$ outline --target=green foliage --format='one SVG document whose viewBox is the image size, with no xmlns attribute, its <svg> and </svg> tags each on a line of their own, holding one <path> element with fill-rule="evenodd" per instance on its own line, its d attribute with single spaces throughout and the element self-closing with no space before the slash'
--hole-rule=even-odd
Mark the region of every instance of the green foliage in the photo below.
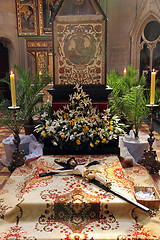
<svg viewBox="0 0 160 240">
<path fill-rule="evenodd" d="M 155 91 L 155 104 L 156 104 L 160 105 L 160 89 L 157 85 Z"/>
<path fill-rule="evenodd" d="M 138 71 L 134 69 L 133 68 L 132 66 L 128 66 L 127 71 L 127 72 L 126 76 L 123 76 L 122 79 L 122 84 L 125 86 L 126 90 L 131 91 L 129 90 L 133 87 L 139 86 L 137 85 L 145 86 L 145 79 L 143 75 L 141 78 L 138 78 Z"/>
<path fill-rule="evenodd" d="M 138 132 L 142 124 L 145 120 L 148 114 L 148 112 L 146 106 L 146 100 L 144 94 L 144 90 L 143 86 L 138 85 L 140 86 L 131 87 L 130 91 L 127 91 L 123 99 L 123 105 L 125 110 L 124 113 L 125 117 L 128 122 L 129 123 L 134 125 L 134 132 L 136 137 L 138 137 Z"/>
<path fill-rule="evenodd" d="M 11 105 L 9 100 L 5 99 L 5 100 L 3 99 L 0 103 L 0 124 L 1 126 L 5 126 L 6 128 L 7 129 L 13 133 L 13 135 L 16 131 L 18 134 L 21 130 L 23 126 L 23 120 L 21 118 L 21 114 L 18 110 L 17 113 L 16 119 L 17 119 L 16 124 L 15 122 L 12 110 L 10 110 L 7 108 L 11 106 L 9 105 Z"/>
<path fill-rule="evenodd" d="M 144 94 L 145 92 L 145 78 L 142 76 L 139 80 L 138 77 L 138 71 L 133 69 L 132 66 L 128 66 L 126 76 L 123 76 L 114 72 L 109 73 L 107 77 L 107 82 L 109 86 L 113 88 L 113 90 L 110 95 L 109 102 L 109 106 L 113 114 L 114 113 L 119 114 L 123 119 L 131 125 L 133 125 L 135 129 L 135 136 L 138 136 L 139 129 L 141 125 L 145 120 L 148 114 L 148 109 L 146 108 L 147 100 Z"/>
<path fill-rule="evenodd" d="M 10 79 L 9 74 L 6 74 L 6 77 L 1 79 L 0 78 L 0 82 L 6 83 L 9 87 L 10 89 Z"/>
<path fill-rule="evenodd" d="M 36 105 L 41 102 L 41 95 L 39 94 L 44 87 L 50 82 L 51 82 L 51 78 L 47 75 L 41 76 L 38 75 L 32 79 L 29 74 L 29 70 L 25 71 L 24 71 L 19 67 L 16 64 L 14 67 L 18 75 L 15 82 L 16 82 L 15 86 L 16 90 L 16 105 L 20 107 L 20 108 L 17 112 L 17 116 L 16 116 L 18 127 L 21 130 L 25 122 L 29 122 L 27 121 L 33 122 L 33 117 L 36 113 Z M 2 125 L 6 125 L 4 126 L 13 132 L 14 132 L 15 128 L 15 125 L 12 111 L 7 108 L 11 106 L 11 102 L 7 100 L 3 100 L 0 104 L 0 116 L 1 114 L 0 123 Z M 3 81 L 7 82 L 10 88 L 10 83 L 9 76 L 8 75 Z"/>
<path fill-rule="evenodd" d="M 122 98 L 123 94 L 124 96 L 125 91 L 125 87 L 122 83 L 122 76 L 121 76 L 114 72 L 110 72 L 107 77 L 107 82 L 108 84 L 113 90 L 110 95 L 109 103 L 109 107 L 111 111 L 111 112 L 116 113 L 122 116 L 124 115 L 123 113 Z"/>
<path fill-rule="evenodd" d="M 34 78 L 32 79 L 29 75 L 29 70 L 25 71 L 23 71 L 20 67 L 16 66 L 15 65 L 15 70 L 16 70 L 19 76 L 16 86 L 17 104 L 23 111 L 24 120 L 30 121 L 31 122 L 33 117 L 35 114 L 35 106 L 39 103 L 41 102 L 41 95 L 39 94 L 44 87 L 50 82 L 51 82 L 51 78 L 47 75 L 43 75 L 43 77 L 42 76 L 38 75 Z M 42 77 L 43 78 L 43 82 L 42 79 Z"/>
<path fill-rule="evenodd" d="M 52 104 L 48 99 L 48 101 L 44 103 L 39 106 L 37 106 L 35 107 L 36 111 L 36 115 L 37 119 L 41 119 L 41 118 L 44 113 L 44 111 L 47 115 L 49 119 L 52 119 L 52 113 L 53 115 L 52 110 Z"/>
<path fill-rule="evenodd" d="M 160 88 L 159 89 L 158 84 L 156 84 L 155 95 L 155 104 L 159 105 L 158 107 L 153 110 L 153 117 L 156 122 L 160 123 Z"/>
</svg>

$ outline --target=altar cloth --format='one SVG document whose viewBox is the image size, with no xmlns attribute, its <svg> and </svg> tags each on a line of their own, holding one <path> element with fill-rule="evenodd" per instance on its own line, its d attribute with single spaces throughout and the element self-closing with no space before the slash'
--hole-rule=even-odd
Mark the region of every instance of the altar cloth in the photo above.
<svg viewBox="0 0 160 240">
<path fill-rule="evenodd" d="M 49 170 L 53 170 L 59 166 L 53 161 L 56 159 L 66 160 L 71 156 L 43 156 L 39 158 L 27 160 L 25 165 L 15 170 L 5 186 L 0 193 L 0 239 L 30 239 L 46 240 L 76 239 L 97 240 L 120 239 L 160 239 L 160 216 L 158 212 L 156 217 L 150 218 L 148 214 L 112 194 L 101 189 L 91 183 L 87 182 L 79 176 L 69 175 L 57 175 L 40 178 L 39 173 Z M 88 160 L 97 160 L 101 163 L 93 168 L 102 172 L 108 181 L 112 181 L 112 185 L 115 189 L 119 189 L 129 199 L 135 200 L 134 191 L 134 181 L 140 185 L 144 184 L 150 186 L 154 184 L 144 167 L 137 165 L 137 166 L 124 171 L 117 155 L 93 155 L 91 156 L 75 156 L 80 165 Z M 135 179 L 134 175 L 139 178 Z"/>
</svg>

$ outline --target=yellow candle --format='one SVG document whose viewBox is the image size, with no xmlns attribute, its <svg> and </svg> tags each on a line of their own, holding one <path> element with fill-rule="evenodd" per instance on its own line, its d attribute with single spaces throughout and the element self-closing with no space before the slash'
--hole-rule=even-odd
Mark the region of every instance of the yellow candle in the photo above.
<svg viewBox="0 0 160 240">
<path fill-rule="evenodd" d="M 39 71 L 39 75 L 41 78 L 42 74 L 42 73 L 43 72 Z"/>
<path fill-rule="evenodd" d="M 42 73 L 43 72 L 39 71 L 40 82 L 42 83 Z M 39 92 L 42 93 L 43 93 L 43 89 Z"/>
<path fill-rule="evenodd" d="M 126 71 L 127 73 L 126 67 L 123 72 L 124 76 L 126 76 Z"/>
<path fill-rule="evenodd" d="M 156 72 L 153 70 L 151 74 L 151 83 L 150 98 L 150 104 L 154 104 L 155 98 L 155 84 Z"/>
<path fill-rule="evenodd" d="M 12 106 L 16 106 L 16 99 L 15 84 L 15 78 L 13 73 L 11 70 L 10 79 L 11 91 L 12 105 Z"/>
</svg>

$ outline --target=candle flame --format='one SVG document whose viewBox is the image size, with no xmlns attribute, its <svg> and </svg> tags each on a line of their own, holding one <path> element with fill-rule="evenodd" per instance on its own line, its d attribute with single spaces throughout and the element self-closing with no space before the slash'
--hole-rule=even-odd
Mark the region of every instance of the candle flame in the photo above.
<svg viewBox="0 0 160 240">
<path fill-rule="evenodd" d="M 126 68 L 124 68 L 123 72 L 124 76 L 125 76 L 127 72 Z"/>
<path fill-rule="evenodd" d="M 10 74 L 13 75 L 13 72 L 11 70 Z"/>
</svg>

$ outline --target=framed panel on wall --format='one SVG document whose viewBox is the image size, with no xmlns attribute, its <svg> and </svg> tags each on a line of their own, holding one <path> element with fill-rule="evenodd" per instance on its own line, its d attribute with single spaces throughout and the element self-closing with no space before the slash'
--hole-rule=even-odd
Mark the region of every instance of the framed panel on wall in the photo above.
<svg viewBox="0 0 160 240">
<path fill-rule="evenodd" d="M 52 20 L 54 13 L 58 6 L 61 0 L 38 0 L 39 19 L 40 33 L 40 35 L 45 35 L 52 34 Z"/>
<path fill-rule="evenodd" d="M 59 4 L 60 4 L 61 0 L 38 0 L 38 8 L 39 26 L 39 31 L 41 36 L 44 35 L 51 35 L 52 33 L 52 22 L 53 16 Z M 100 0 L 97 1 L 100 3 Z"/>
<path fill-rule="evenodd" d="M 18 34 L 20 36 L 26 36 L 37 35 L 37 1 L 35 0 L 16 0 L 17 12 L 17 16 Z"/>
</svg>

